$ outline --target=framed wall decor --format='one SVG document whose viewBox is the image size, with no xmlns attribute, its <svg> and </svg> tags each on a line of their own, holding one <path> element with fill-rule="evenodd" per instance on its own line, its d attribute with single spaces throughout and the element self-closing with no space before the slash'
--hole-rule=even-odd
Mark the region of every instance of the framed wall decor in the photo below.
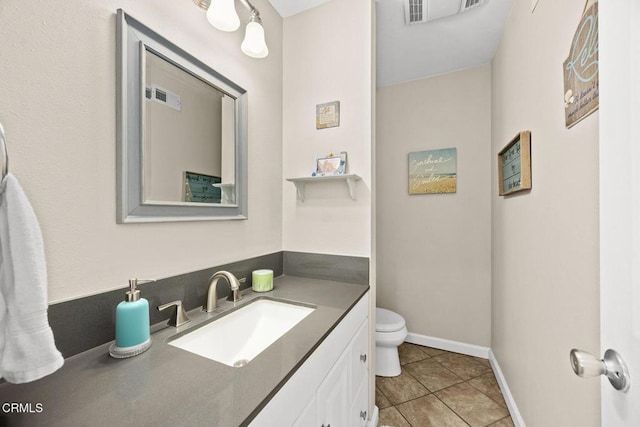
<svg viewBox="0 0 640 427">
<path fill-rule="evenodd" d="M 456 193 L 457 189 L 457 148 L 447 148 L 445 149 L 429 150 L 409 153 L 409 174 L 408 178 L 409 188 L 409 195 L 426 194 L 433 194 Z"/>
<path fill-rule="evenodd" d="M 346 162 L 347 160 L 347 153 L 343 151 L 336 154 L 330 153 L 316 158 L 316 170 L 313 176 L 321 176 L 342 175 L 346 174 L 347 166 Z"/>
<path fill-rule="evenodd" d="M 572 41 L 569 55 L 563 64 L 564 90 L 565 114 L 565 126 L 570 128 L 588 116 L 599 108 L 599 64 L 598 35 L 599 31 L 598 24 L 598 5 L 597 1 L 587 9 L 587 3 L 580 22 L 576 30 Z"/>
<path fill-rule="evenodd" d="M 531 189 L 532 185 L 531 180 L 531 135 L 530 131 L 521 131 L 498 153 L 498 172 L 499 196 L 505 196 L 523 190 Z"/>
<path fill-rule="evenodd" d="M 338 127 L 340 124 L 340 101 L 335 101 L 316 105 L 316 129 L 323 129 L 333 127 Z"/>
</svg>

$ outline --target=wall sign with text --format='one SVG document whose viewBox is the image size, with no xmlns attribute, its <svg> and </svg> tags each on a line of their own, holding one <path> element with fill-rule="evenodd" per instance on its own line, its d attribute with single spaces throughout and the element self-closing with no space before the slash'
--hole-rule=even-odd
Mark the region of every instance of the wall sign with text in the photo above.
<svg viewBox="0 0 640 427">
<path fill-rule="evenodd" d="M 340 124 L 340 103 L 341 102 L 337 101 L 330 102 L 316 105 L 316 129 L 324 129 L 334 127 L 338 127 Z"/>
<path fill-rule="evenodd" d="M 414 152 L 409 153 L 409 195 L 422 194 L 430 194 L 455 193 L 457 189 L 457 153 L 456 148 L 443 149 Z"/>
<path fill-rule="evenodd" d="M 524 190 L 531 189 L 531 164 L 530 145 L 531 135 L 529 131 L 524 131 L 518 133 L 498 154 L 498 173 L 499 195 L 503 196 Z"/>
<path fill-rule="evenodd" d="M 599 108 L 599 65 L 598 42 L 598 3 L 596 2 L 584 12 L 573 39 L 569 55 L 564 64 L 564 80 L 565 124 L 568 129 Z"/>
</svg>

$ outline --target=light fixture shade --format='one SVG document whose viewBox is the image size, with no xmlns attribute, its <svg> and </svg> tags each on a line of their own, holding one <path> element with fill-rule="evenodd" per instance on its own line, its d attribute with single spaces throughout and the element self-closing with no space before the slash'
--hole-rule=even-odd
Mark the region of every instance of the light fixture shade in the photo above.
<svg viewBox="0 0 640 427">
<path fill-rule="evenodd" d="M 212 0 L 206 14 L 208 20 L 211 25 L 220 30 L 229 32 L 237 30 L 241 24 L 235 8 L 235 0 Z"/>
<path fill-rule="evenodd" d="M 245 37 L 241 45 L 242 52 L 251 57 L 256 58 L 263 58 L 267 56 L 269 52 L 265 40 L 264 30 L 261 24 L 253 20 L 251 20 L 246 27 Z"/>
</svg>

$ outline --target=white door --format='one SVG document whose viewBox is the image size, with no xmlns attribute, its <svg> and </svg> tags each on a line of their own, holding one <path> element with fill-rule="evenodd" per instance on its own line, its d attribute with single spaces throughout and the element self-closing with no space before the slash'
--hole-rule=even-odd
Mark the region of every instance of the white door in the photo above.
<svg viewBox="0 0 640 427">
<path fill-rule="evenodd" d="M 630 389 L 625 393 L 615 390 L 606 378 L 602 376 L 602 426 L 608 427 L 627 426 L 640 426 L 640 3 L 636 0 L 601 0 L 599 4 L 600 115 L 600 191 L 601 325 L 601 357 L 607 349 L 615 349 L 626 362 L 630 376 Z"/>
</svg>

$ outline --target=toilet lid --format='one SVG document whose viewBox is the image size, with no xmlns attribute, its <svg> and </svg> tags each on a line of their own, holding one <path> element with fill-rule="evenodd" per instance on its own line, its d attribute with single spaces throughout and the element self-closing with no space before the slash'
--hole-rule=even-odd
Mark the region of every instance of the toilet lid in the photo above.
<svg viewBox="0 0 640 427">
<path fill-rule="evenodd" d="M 398 331 L 402 329 L 405 325 L 405 321 L 403 317 L 396 313 L 392 311 L 382 308 L 376 308 L 376 331 L 385 332 L 389 332 Z"/>
</svg>

